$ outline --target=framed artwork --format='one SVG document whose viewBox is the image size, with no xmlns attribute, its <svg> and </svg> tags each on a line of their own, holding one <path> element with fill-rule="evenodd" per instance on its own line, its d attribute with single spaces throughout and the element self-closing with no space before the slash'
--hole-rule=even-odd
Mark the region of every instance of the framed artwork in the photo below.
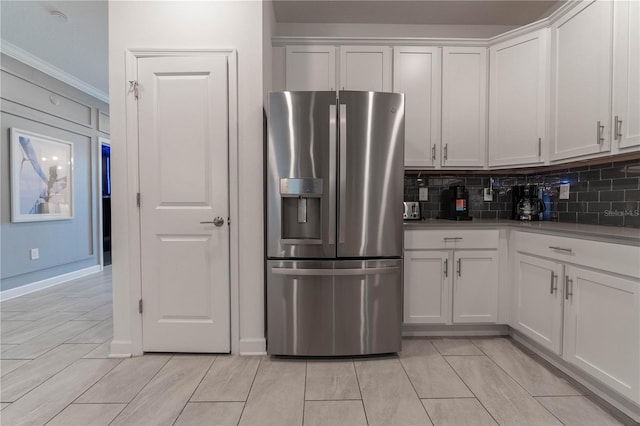
<svg viewBox="0 0 640 426">
<path fill-rule="evenodd" d="M 11 144 L 10 166 L 11 170 L 11 222 L 22 222 L 73 219 L 73 143 L 15 128 L 11 128 L 10 134 Z"/>
</svg>

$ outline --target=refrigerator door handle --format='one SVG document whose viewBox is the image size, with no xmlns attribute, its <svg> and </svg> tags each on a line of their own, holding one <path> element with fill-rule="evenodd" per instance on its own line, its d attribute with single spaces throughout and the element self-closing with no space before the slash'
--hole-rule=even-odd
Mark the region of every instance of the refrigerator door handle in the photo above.
<svg viewBox="0 0 640 426">
<path fill-rule="evenodd" d="M 328 223 L 328 231 L 329 235 L 327 240 L 329 245 L 335 244 L 336 226 L 336 196 L 335 192 L 336 184 L 336 175 L 337 135 L 336 123 L 337 115 L 336 105 L 329 105 L 329 177 L 328 204 L 329 208 Z"/>
<path fill-rule="evenodd" d="M 339 176 L 340 181 L 339 194 L 340 198 L 338 207 L 339 211 L 339 234 L 338 243 L 344 243 L 345 241 L 344 231 L 346 224 L 346 214 L 344 206 L 346 205 L 346 183 L 347 149 L 347 119 L 346 104 L 340 104 L 339 107 L 339 146 L 340 152 L 339 161 L 340 165 Z"/>
<path fill-rule="evenodd" d="M 395 266 L 393 267 L 384 267 L 362 268 L 338 269 L 304 269 L 286 268 L 272 267 L 271 272 L 276 275 L 314 276 L 343 276 L 366 275 L 372 275 L 390 273 L 395 273 L 400 267 Z"/>
</svg>

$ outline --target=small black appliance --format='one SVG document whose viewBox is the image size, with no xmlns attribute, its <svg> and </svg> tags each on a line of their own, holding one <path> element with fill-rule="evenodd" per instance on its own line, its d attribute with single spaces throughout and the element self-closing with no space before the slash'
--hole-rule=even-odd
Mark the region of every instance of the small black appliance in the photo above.
<svg viewBox="0 0 640 426">
<path fill-rule="evenodd" d="M 541 215 L 545 210 L 545 205 L 543 201 L 539 196 L 539 188 L 535 185 L 521 185 L 512 187 L 512 219 L 524 221 L 536 221 L 541 220 Z"/>
<path fill-rule="evenodd" d="M 463 185 L 455 185 L 443 190 L 442 189 L 441 206 L 441 213 L 439 218 L 453 220 L 470 220 L 473 218 L 469 216 L 468 192 Z"/>
</svg>

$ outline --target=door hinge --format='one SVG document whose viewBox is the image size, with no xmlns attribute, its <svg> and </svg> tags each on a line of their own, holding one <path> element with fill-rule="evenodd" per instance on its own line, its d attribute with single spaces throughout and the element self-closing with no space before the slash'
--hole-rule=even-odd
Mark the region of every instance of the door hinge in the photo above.
<svg viewBox="0 0 640 426">
<path fill-rule="evenodd" d="M 136 195 L 136 201 L 137 207 L 140 207 L 141 200 L 141 196 L 139 192 Z"/>
<path fill-rule="evenodd" d="M 142 314 L 143 312 L 143 303 L 142 299 L 139 299 L 139 313 Z"/>
<path fill-rule="evenodd" d="M 139 88 L 138 82 L 134 80 L 130 80 L 132 81 L 129 81 L 129 86 L 128 93 L 133 93 L 136 100 L 138 100 L 139 96 L 139 91 L 138 86 Z"/>
</svg>

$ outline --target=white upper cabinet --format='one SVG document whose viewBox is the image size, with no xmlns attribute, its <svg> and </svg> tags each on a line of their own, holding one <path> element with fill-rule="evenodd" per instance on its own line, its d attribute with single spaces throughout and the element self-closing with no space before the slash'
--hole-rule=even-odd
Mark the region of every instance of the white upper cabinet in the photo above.
<svg viewBox="0 0 640 426">
<path fill-rule="evenodd" d="M 442 166 L 447 167 L 481 167 L 485 165 L 486 147 L 487 100 L 487 49 L 483 47 L 443 47 L 443 67 L 442 78 L 443 82 L 442 101 Z"/>
<path fill-rule="evenodd" d="M 336 90 L 335 46 L 300 46 L 292 45 L 286 47 L 286 71 L 285 76 L 286 86 L 286 90 L 293 91 L 323 91 Z"/>
<path fill-rule="evenodd" d="M 439 167 L 440 143 L 441 85 L 441 47 L 400 47 L 393 48 L 393 92 L 405 93 L 405 167 Z"/>
<path fill-rule="evenodd" d="M 611 142 L 611 82 L 613 1 L 598 0 L 577 6 L 552 25 L 552 55 L 553 59 L 551 93 L 551 127 L 552 131 L 550 155 L 551 161 L 610 151 Z"/>
<path fill-rule="evenodd" d="M 391 69 L 392 65 L 391 54 L 391 48 L 386 46 L 340 46 L 340 82 L 339 89 L 344 90 L 355 90 L 385 92 L 391 92 Z"/>
<path fill-rule="evenodd" d="M 613 107 L 614 141 L 617 141 L 617 147 L 621 149 L 632 147 L 638 147 L 640 143 L 640 1 L 615 1 L 614 6 L 614 46 L 613 79 Z"/>
<path fill-rule="evenodd" d="M 489 166 L 509 166 L 540 163 L 544 161 L 543 150 L 543 141 L 546 146 L 546 108 L 548 49 L 548 29 L 544 29 L 515 38 L 491 47 L 490 51 Z"/>
</svg>

